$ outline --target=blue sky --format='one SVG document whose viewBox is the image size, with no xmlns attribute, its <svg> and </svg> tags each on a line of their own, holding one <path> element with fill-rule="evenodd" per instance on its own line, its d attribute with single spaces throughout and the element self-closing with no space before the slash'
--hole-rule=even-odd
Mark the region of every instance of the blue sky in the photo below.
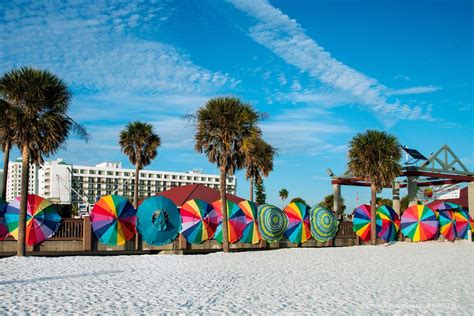
<svg viewBox="0 0 474 316">
<path fill-rule="evenodd" d="M 152 122 L 163 141 L 157 159 L 147 168 L 183 171 L 199 168 L 208 173 L 218 173 L 203 155 L 193 152 L 193 129 L 181 116 L 194 111 L 211 97 L 221 95 L 236 95 L 270 116 L 262 124 L 263 136 L 279 150 L 273 173 L 265 181 L 268 201 L 279 206 L 278 191 L 285 186 L 292 197 L 301 196 L 313 205 L 332 190 L 325 170 L 330 167 L 336 174 L 345 171 L 347 146 L 352 136 L 369 128 L 385 130 L 398 136 L 402 144 L 416 148 L 427 156 L 444 144 L 449 144 L 470 169 L 474 170 L 474 33 L 473 1 L 245 1 L 241 0 L 225 1 L 196 0 L 192 1 L 145 1 L 141 3 L 124 1 L 11 1 L 2 5 L 0 67 L 2 73 L 19 66 L 29 65 L 50 70 L 67 82 L 74 95 L 70 115 L 86 126 L 93 136 L 89 144 L 73 138 L 68 140 L 66 148 L 55 155 L 75 164 L 95 164 L 104 161 L 122 161 L 126 167 L 130 164 L 117 145 L 118 132 L 130 119 Z M 355 206 L 356 188 L 343 188 L 343 195 L 350 209 Z M 242 172 L 238 172 L 238 194 L 248 197 L 248 186 Z M 370 191 L 358 188 L 359 201 L 368 201 Z"/>
</svg>

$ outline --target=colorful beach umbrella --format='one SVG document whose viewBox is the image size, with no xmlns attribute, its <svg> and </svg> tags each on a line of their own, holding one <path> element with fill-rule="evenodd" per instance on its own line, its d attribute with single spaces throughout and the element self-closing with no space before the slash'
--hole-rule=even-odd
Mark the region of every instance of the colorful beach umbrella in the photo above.
<svg viewBox="0 0 474 316">
<path fill-rule="evenodd" d="M 209 204 L 199 199 L 193 199 L 188 201 L 183 205 L 181 207 L 179 211 L 181 216 L 182 227 L 180 233 L 186 238 L 187 242 L 194 244 L 199 244 L 206 240 L 210 240 L 214 235 L 219 222 L 217 211 Z"/>
<path fill-rule="evenodd" d="M 287 205 L 284 210 L 288 218 L 288 227 L 284 233 L 285 237 L 289 239 L 293 243 L 303 243 L 311 238 L 311 232 L 309 214 L 309 207 L 302 203 L 296 203 L 294 202 Z"/>
<path fill-rule="evenodd" d="M 457 204 L 451 202 L 441 201 L 437 201 L 430 205 L 430 208 L 435 211 L 440 211 L 455 210 L 461 207 Z"/>
<path fill-rule="evenodd" d="M 456 238 L 455 223 L 454 211 L 446 210 L 444 211 L 440 211 L 439 214 L 440 234 L 444 236 L 447 240 L 453 241 Z"/>
<path fill-rule="evenodd" d="M 246 217 L 244 213 L 237 204 L 236 204 L 228 200 L 226 201 L 227 205 L 228 227 L 228 239 L 230 243 L 235 243 L 241 238 L 247 223 Z M 212 203 L 213 208 L 216 210 L 219 216 L 219 224 L 216 230 L 214 237 L 219 243 L 222 243 L 222 217 L 221 202 L 222 201 L 218 200 Z"/>
<path fill-rule="evenodd" d="M 117 195 L 108 195 L 101 198 L 94 206 L 90 215 L 91 222 L 93 231 L 100 242 L 107 245 L 113 246 L 125 244 L 126 241 L 131 239 L 136 234 L 136 222 L 137 218 L 135 209 L 129 201 L 121 196 Z"/>
<path fill-rule="evenodd" d="M 26 241 L 27 245 L 36 245 L 53 236 L 59 227 L 61 220 L 61 216 L 57 213 L 56 208 L 51 202 L 37 195 L 29 194 L 27 197 L 26 232 Z M 18 231 L 20 208 L 20 197 L 16 197 L 12 202 L 7 205 L 5 213 L 5 221 L 10 235 L 17 239 L 18 239 Z"/>
<path fill-rule="evenodd" d="M 8 204 L 4 201 L 0 199 L 0 240 L 2 240 L 6 237 L 8 236 L 8 228 L 5 222 L 5 213 L 7 205 Z"/>
<path fill-rule="evenodd" d="M 439 223 L 435 214 L 431 209 L 424 205 L 413 205 L 405 210 L 402 216 L 401 221 L 401 228 L 403 235 L 411 239 L 416 242 L 419 241 L 424 241 L 429 239 L 433 237 L 437 232 Z"/>
<path fill-rule="evenodd" d="M 371 216 L 370 205 L 364 204 L 356 208 L 353 213 L 353 231 L 364 241 L 370 241 L 371 237 Z"/>
<path fill-rule="evenodd" d="M 286 230 L 288 226 L 288 217 L 283 211 L 276 207 L 268 204 L 263 204 L 258 209 L 258 227 L 261 237 L 265 240 L 269 242 L 277 242 L 283 237 Z"/>
<path fill-rule="evenodd" d="M 400 220 L 398 215 L 391 207 L 386 205 L 381 205 L 383 206 L 378 207 L 376 211 L 377 236 L 387 242 L 390 242 L 396 239 L 397 235 L 400 225 Z"/>
<path fill-rule="evenodd" d="M 144 199 L 138 208 L 137 213 L 137 229 L 147 244 L 154 245 L 163 245 L 171 243 L 178 235 L 181 228 L 181 216 L 175 204 L 168 198 L 161 196 L 154 196 Z"/>
<path fill-rule="evenodd" d="M 469 213 L 468 213 L 465 209 L 461 208 L 454 212 L 456 237 L 466 239 L 468 239 L 468 234 L 471 233 L 471 225 Z"/>
<path fill-rule="evenodd" d="M 246 225 L 242 233 L 242 237 L 240 238 L 240 242 L 247 243 L 255 244 L 259 243 L 261 237 L 258 231 L 257 216 L 258 207 L 257 207 L 256 203 L 246 200 L 239 203 L 238 205 L 245 215 L 246 221 Z"/>
<path fill-rule="evenodd" d="M 314 239 L 320 242 L 326 242 L 332 240 L 336 233 L 338 227 L 338 223 L 336 215 L 331 211 L 323 207 L 316 205 L 311 208 L 309 212 L 310 216 L 311 233 Z"/>
</svg>

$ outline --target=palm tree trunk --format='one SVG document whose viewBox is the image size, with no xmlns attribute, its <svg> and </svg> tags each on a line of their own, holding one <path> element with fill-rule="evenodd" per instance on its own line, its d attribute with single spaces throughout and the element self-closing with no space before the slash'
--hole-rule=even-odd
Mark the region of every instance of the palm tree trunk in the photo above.
<svg viewBox="0 0 474 316">
<path fill-rule="evenodd" d="M 250 201 L 254 202 L 253 190 L 254 192 L 253 187 L 254 182 L 253 177 L 250 177 Z"/>
<path fill-rule="evenodd" d="M 3 172 L 2 187 L 1 198 L 6 201 L 7 180 L 8 176 L 9 158 L 10 148 L 11 146 L 9 141 L 6 141 L 4 145 L 4 163 Z"/>
<path fill-rule="evenodd" d="M 376 244 L 376 195 L 377 191 L 375 185 L 371 183 L 371 244 L 374 245 Z"/>
<path fill-rule="evenodd" d="M 17 252 L 17 256 L 26 256 L 26 213 L 27 203 L 29 184 L 29 150 L 27 146 L 23 146 L 22 151 L 22 167 L 21 184 L 20 205 L 20 209 L 18 231 Z"/>
<path fill-rule="evenodd" d="M 226 179 L 227 171 L 225 167 L 221 167 L 220 170 L 221 171 L 220 178 L 220 199 L 221 203 L 222 221 L 222 241 L 223 251 L 225 252 L 229 252 L 228 228 L 228 226 L 227 205 L 226 200 Z"/>
<path fill-rule="evenodd" d="M 136 211 L 138 209 L 138 205 L 139 199 L 138 201 L 139 195 L 138 196 L 139 180 L 139 175 L 140 167 L 138 161 L 136 164 L 135 178 L 134 189 L 134 207 Z M 139 250 L 139 236 L 138 232 L 136 232 L 134 240 L 134 248 L 135 250 Z"/>
</svg>

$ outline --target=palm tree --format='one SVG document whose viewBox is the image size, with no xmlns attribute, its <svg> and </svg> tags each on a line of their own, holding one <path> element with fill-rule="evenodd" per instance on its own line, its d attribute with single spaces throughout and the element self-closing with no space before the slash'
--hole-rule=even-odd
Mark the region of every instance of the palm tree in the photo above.
<svg viewBox="0 0 474 316">
<path fill-rule="evenodd" d="M 246 168 L 246 178 L 250 183 L 250 200 L 254 202 L 253 193 L 253 187 L 254 183 L 260 183 L 262 180 L 262 175 L 266 178 L 273 169 L 273 159 L 276 153 L 276 149 L 267 143 L 259 136 L 254 136 L 245 140 L 242 150 L 244 155 L 244 164 Z"/>
<path fill-rule="evenodd" d="M 329 194 L 324 197 L 323 201 L 321 201 L 318 205 L 332 211 L 334 207 L 334 198 L 333 194 Z M 346 208 L 345 203 L 344 205 L 344 200 L 341 196 L 339 202 L 339 210 L 337 210 L 337 215 L 344 212 Z"/>
<path fill-rule="evenodd" d="M 226 179 L 228 175 L 233 175 L 235 171 L 244 167 L 244 163 L 245 157 L 241 150 L 245 140 L 249 137 L 259 135 L 260 131 L 257 125 L 262 116 L 259 112 L 255 111 L 251 105 L 243 103 L 240 99 L 233 97 L 218 97 L 209 100 L 206 104 L 198 109 L 195 115 L 187 115 L 187 118 L 195 123 L 196 127 L 195 142 L 195 150 L 200 153 L 205 153 L 211 163 L 216 163 L 220 171 L 220 196 L 222 215 L 223 252 L 229 252 L 228 235 L 226 195 Z"/>
<path fill-rule="evenodd" d="M 279 191 L 279 196 L 282 200 L 283 206 L 284 208 L 284 199 L 285 201 L 288 197 L 289 193 L 287 189 L 283 188 Z"/>
<path fill-rule="evenodd" d="M 157 155 L 157 150 L 161 143 L 160 137 L 155 133 L 152 125 L 138 121 L 134 121 L 127 124 L 124 129 L 120 133 L 119 143 L 123 152 L 128 156 L 131 163 L 135 165 L 134 199 L 134 205 L 137 210 L 139 198 L 138 193 L 139 175 L 139 171 L 151 163 L 151 162 Z"/>
<path fill-rule="evenodd" d="M 43 162 L 43 156 L 55 153 L 67 138 L 71 129 L 75 131 L 82 137 L 87 139 L 88 135 L 85 130 L 67 115 L 71 98 L 71 94 L 63 81 L 48 71 L 34 69 L 29 67 L 25 67 L 6 73 L 0 80 L 0 90 L 5 101 L 11 105 L 11 125 L 14 129 L 13 140 L 20 150 L 22 155 L 22 168 L 19 223 L 18 233 L 17 256 L 25 256 L 26 211 L 29 179 L 29 169 L 30 163 L 34 162 L 38 164 Z"/>
<path fill-rule="evenodd" d="M 357 134 L 351 141 L 349 147 L 349 158 L 348 167 L 354 176 L 371 183 L 371 243 L 375 246 L 376 238 L 376 193 L 387 186 L 391 186 L 395 178 L 401 174 L 401 167 L 399 163 L 401 156 L 400 145 L 397 138 L 383 131 L 367 130 L 366 132 Z"/>
<path fill-rule="evenodd" d="M 11 117 L 11 106 L 8 102 L 4 100 L 3 92 L 0 91 L 1 96 L 2 94 L 2 99 L 0 99 L 0 143 L 1 149 L 4 154 L 4 163 L 3 170 L 2 187 L 1 198 L 6 201 L 6 194 L 8 173 L 10 148 L 12 148 L 14 133 L 12 126 Z"/>
</svg>

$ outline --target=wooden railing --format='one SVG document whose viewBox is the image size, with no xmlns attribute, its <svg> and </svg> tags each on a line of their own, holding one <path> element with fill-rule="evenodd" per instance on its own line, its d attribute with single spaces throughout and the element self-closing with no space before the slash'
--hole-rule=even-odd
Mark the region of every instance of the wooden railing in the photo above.
<svg viewBox="0 0 474 316">
<path fill-rule="evenodd" d="M 83 223 L 84 223 L 82 219 L 62 219 L 59 227 L 56 233 L 50 240 L 83 240 Z"/>
<path fill-rule="evenodd" d="M 336 237 L 337 238 L 355 238 L 356 236 L 356 235 L 353 231 L 353 226 L 352 222 L 349 222 L 345 221 L 347 222 L 342 222 L 338 233 Z"/>
</svg>

